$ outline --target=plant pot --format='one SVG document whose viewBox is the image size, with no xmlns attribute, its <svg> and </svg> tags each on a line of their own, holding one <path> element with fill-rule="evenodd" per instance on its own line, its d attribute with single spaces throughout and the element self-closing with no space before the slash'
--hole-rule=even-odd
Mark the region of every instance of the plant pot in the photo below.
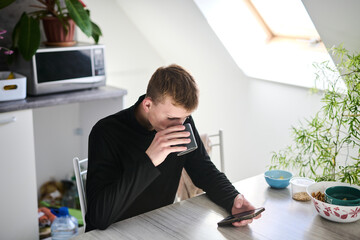
<svg viewBox="0 0 360 240">
<path fill-rule="evenodd" d="M 43 23 L 44 30 L 47 40 L 47 42 L 43 42 L 46 44 L 44 45 L 57 46 L 71 46 L 75 44 L 74 38 L 75 24 L 73 20 L 69 18 L 65 20 L 68 22 L 68 31 L 65 30 L 61 22 L 55 17 L 46 17 L 42 19 Z"/>
</svg>

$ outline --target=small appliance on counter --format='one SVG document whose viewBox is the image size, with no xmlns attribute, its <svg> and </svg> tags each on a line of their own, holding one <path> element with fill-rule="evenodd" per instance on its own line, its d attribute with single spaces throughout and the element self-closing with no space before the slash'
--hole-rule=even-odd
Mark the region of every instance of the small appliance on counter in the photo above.
<svg viewBox="0 0 360 240">
<path fill-rule="evenodd" d="M 104 86 L 106 82 L 105 65 L 105 45 L 96 44 L 98 45 L 79 43 L 78 44 L 70 47 L 40 47 L 30 61 L 26 61 L 20 57 L 17 58 L 11 69 L 24 75 L 27 77 L 27 93 L 30 95 L 38 95 L 83 89 L 95 88 L 100 86 Z"/>
</svg>

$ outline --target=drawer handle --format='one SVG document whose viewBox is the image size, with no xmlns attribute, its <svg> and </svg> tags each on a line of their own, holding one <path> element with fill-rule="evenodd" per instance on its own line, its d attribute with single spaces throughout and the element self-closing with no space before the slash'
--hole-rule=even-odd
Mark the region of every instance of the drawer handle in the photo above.
<svg viewBox="0 0 360 240">
<path fill-rule="evenodd" d="M 2 88 L 5 90 L 15 90 L 19 87 L 15 84 L 11 85 L 6 85 Z"/>
<path fill-rule="evenodd" d="M 0 125 L 8 124 L 16 121 L 16 117 L 14 116 L 11 117 L 3 119 L 0 119 Z"/>
</svg>

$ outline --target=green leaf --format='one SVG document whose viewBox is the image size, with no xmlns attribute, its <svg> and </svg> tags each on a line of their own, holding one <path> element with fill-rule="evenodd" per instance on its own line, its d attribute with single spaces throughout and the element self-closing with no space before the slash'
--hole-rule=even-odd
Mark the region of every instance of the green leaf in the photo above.
<svg viewBox="0 0 360 240">
<path fill-rule="evenodd" d="M 0 9 L 4 8 L 14 2 L 16 0 L 1 0 L 0 3 Z"/>
<path fill-rule="evenodd" d="M 357 184 L 360 183 L 360 103 L 360 54 L 356 55 L 350 55 L 341 47 L 334 48 L 336 55 L 340 57 L 341 63 L 337 65 L 337 69 L 334 69 L 326 62 L 317 65 L 320 70 L 316 76 L 317 79 L 323 79 L 329 83 L 328 89 L 324 90 L 321 100 L 323 105 L 318 113 L 312 118 L 308 120 L 306 118 L 304 124 L 300 122 L 300 127 L 292 127 L 292 133 L 294 144 L 286 149 L 273 154 L 271 161 L 272 165 L 280 168 L 289 166 L 298 172 L 298 175 L 305 175 L 314 176 L 318 180 L 340 181 Z M 345 92 L 337 90 L 336 85 L 343 80 L 348 88 Z M 341 77 L 337 74 L 341 72 Z"/>
<path fill-rule="evenodd" d="M 92 25 L 88 14 L 81 4 L 78 0 L 65 0 L 66 6 L 69 12 L 69 16 L 73 19 L 76 24 L 88 37 L 92 36 Z"/>
<path fill-rule="evenodd" d="M 100 36 L 102 36 L 102 34 L 101 30 L 98 26 L 98 25 L 93 22 L 91 22 L 92 26 L 92 36 L 96 44 L 98 43 Z"/>
<path fill-rule="evenodd" d="M 15 36 L 15 40 L 17 41 L 17 46 L 21 54 L 25 60 L 30 60 L 32 56 L 37 52 L 35 51 L 39 48 L 40 42 L 40 27 L 39 20 L 31 17 L 28 17 L 24 12 L 20 19 L 19 26 L 19 31 L 17 36 Z"/>
<path fill-rule="evenodd" d="M 93 22 L 91 22 L 92 24 L 93 30 L 92 28 L 93 33 L 94 35 L 94 33 L 99 36 L 102 36 L 102 32 L 98 25 Z"/>
<path fill-rule="evenodd" d="M 20 28 L 21 18 L 24 16 L 21 16 L 20 20 L 17 22 L 13 30 L 12 37 L 12 48 L 14 48 L 14 49 L 18 47 L 19 36 Z M 26 13 L 21 14 L 23 15 Z"/>
</svg>

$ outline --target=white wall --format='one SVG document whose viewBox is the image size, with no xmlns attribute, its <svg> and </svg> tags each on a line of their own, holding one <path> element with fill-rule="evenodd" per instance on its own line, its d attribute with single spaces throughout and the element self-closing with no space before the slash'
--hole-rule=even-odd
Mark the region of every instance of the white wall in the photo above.
<svg viewBox="0 0 360 240">
<path fill-rule="evenodd" d="M 100 41 L 106 45 L 107 51 L 107 67 L 109 79 L 109 84 L 122 87 L 128 90 L 124 106 L 130 106 L 145 91 L 148 80 L 157 67 L 173 63 L 180 64 L 189 70 L 195 77 L 200 87 L 200 105 L 194 115 L 199 133 L 212 133 L 221 128 L 225 130 L 225 170 L 231 181 L 236 181 L 257 174 L 262 173 L 270 162 L 271 151 L 280 149 L 290 142 L 290 127 L 304 117 L 308 117 L 319 108 L 319 96 L 310 96 L 307 89 L 253 79 L 245 76 L 232 59 L 211 29 L 193 1 L 189 0 L 134 0 L 130 1 L 122 0 L 110 0 L 105 4 L 95 0 L 88 0 L 87 4 L 91 10 L 92 19 L 102 28 L 104 36 Z M 80 32 L 77 39 L 86 40 Z"/>
<path fill-rule="evenodd" d="M 165 64 L 165 62 L 159 55 L 139 30 L 128 17 L 121 7 L 117 4 L 116 0 L 96 1 L 98 0 L 88 0 L 86 3 L 91 12 L 91 19 L 100 26 L 104 36 L 100 39 L 100 43 L 105 44 L 106 48 L 105 56 L 106 58 L 107 83 L 110 85 L 120 87 L 128 90 L 128 94 L 125 100 L 125 105 L 130 106 L 137 100 L 139 96 L 145 93 L 148 81 L 156 68 Z M 77 39 L 80 41 L 92 42 L 92 38 L 87 38 L 81 31 L 77 31 Z"/>
</svg>

